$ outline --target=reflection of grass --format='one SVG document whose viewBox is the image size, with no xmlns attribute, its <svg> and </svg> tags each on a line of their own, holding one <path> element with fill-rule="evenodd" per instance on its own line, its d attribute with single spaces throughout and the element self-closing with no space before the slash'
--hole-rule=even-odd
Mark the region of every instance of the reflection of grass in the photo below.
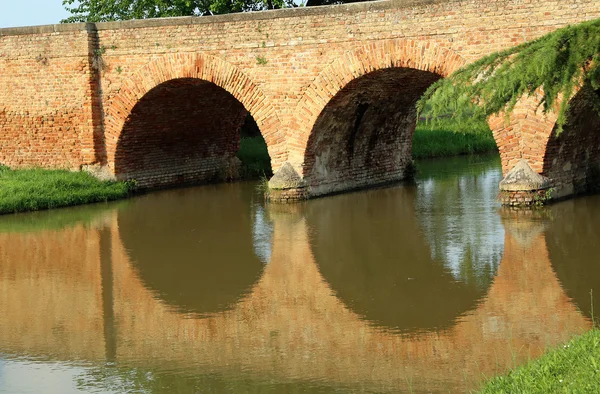
<svg viewBox="0 0 600 394">
<path fill-rule="evenodd" d="M 57 230 L 81 224 L 89 225 L 103 214 L 111 211 L 122 205 L 127 204 L 127 200 L 109 204 L 96 204 L 59 209 L 55 210 L 31 212 L 0 216 L 0 233 L 7 232 L 30 232 L 48 230 Z"/>
<path fill-rule="evenodd" d="M 126 366 L 101 366 L 87 369 L 77 377 L 75 381 L 78 388 L 85 392 L 93 392 L 102 391 L 136 393 L 225 393 L 248 394 L 274 394 L 283 393 L 296 394 L 303 393 L 308 394 L 342 394 L 350 391 L 347 387 L 328 382 L 318 383 L 299 380 L 292 382 L 280 381 L 257 374 L 251 375 L 240 374 L 239 371 L 225 369 L 218 373 L 203 371 L 202 367 L 191 370 L 173 370 L 173 365 L 165 365 L 164 369 L 152 368 L 137 368 Z"/>
<path fill-rule="evenodd" d="M 243 137 L 240 142 L 240 149 L 236 156 L 242 161 L 242 176 L 247 179 L 251 178 L 256 179 L 262 177 L 269 177 L 272 175 L 270 158 L 267 149 L 267 147 L 262 136 L 257 136 L 255 137 Z"/>
<path fill-rule="evenodd" d="M 524 366 L 511 371 L 508 375 L 494 378 L 484 386 L 482 393 L 600 393 L 600 329 L 596 328 L 586 334 L 576 337 L 567 344 L 548 352 L 538 359 Z"/>
<path fill-rule="evenodd" d="M 418 122 L 413 139 L 413 158 L 418 159 L 436 157 L 444 157 L 468 154 L 491 152 L 497 151 L 497 147 L 486 120 L 474 120 L 460 123 L 451 119 L 443 120 L 444 119 L 427 124 L 424 122 Z"/>
<path fill-rule="evenodd" d="M 91 175 L 84 172 L 73 172 L 62 170 L 46 170 L 40 169 L 18 170 L 12 170 L 2 166 L 0 170 L 0 214 L 33 211 L 97 202 L 114 200 L 125 197 L 129 194 L 130 188 L 129 183 L 101 181 Z"/>
<path fill-rule="evenodd" d="M 446 179 L 455 185 L 458 173 L 462 177 L 468 176 L 477 177 L 494 170 L 501 171 L 500 156 L 496 153 L 494 154 L 464 156 L 450 157 L 452 158 L 421 160 L 416 161 L 417 174 L 417 179 L 429 179 L 442 180 Z"/>
</svg>

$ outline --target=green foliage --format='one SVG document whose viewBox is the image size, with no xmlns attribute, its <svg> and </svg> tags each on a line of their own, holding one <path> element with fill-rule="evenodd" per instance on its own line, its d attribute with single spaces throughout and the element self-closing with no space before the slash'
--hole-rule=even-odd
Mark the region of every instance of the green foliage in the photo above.
<svg viewBox="0 0 600 394">
<path fill-rule="evenodd" d="M 485 394 L 532 393 L 600 393 L 600 330 L 596 328 L 589 332 L 572 340 L 567 344 L 547 353 L 540 358 L 524 366 L 511 371 L 508 375 L 494 378 L 480 391 Z"/>
<path fill-rule="evenodd" d="M 266 65 L 268 63 L 267 59 L 263 56 L 256 56 L 257 64 L 260 65 Z"/>
<path fill-rule="evenodd" d="M 596 90 L 600 88 L 600 19 L 558 30 L 533 41 L 488 56 L 459 70 L 448 78 L 438 81 L 429 88 L 418 104 L 420 112 L 429 105 L 433 117 L 447 114 L 449 109 L 455 118 L 467 118 L 471 116 L 484 117 L 502 112 L 510 113 L 514 108 L 519 98 L 525 95 L 530 95 L 542 89 L 543 97 L 540 104 L 544 112 L 557 111 L 559 132 L 565 123 L 569 100 L 561 100 L 561 97 L 571 98 L 577 89 L 588 83 Z"/>
<path fill-rule="evenodd" d="M 497 151 L 497 146 L 488 125 L 486 121 L 481 119 L 472 119 L 468 121 L 461 122 L 451 119 L 441 119 L 427 123 L 423 122 L 418 122 L 413 139 L 413 158 L 418 159 L 437 157 L 446 157 L 459 155 L 492 152 Z"/>
<path fill-rule="evenodd" d="M 71 16 L 63 20 L 62 23 L 83 22 L 103 22 L 108 21 L 182 16 L 197 16 L 209 14 L 222 14 L 234 12 L 251 11 L 289 7 L 295 6 L 292 0 L 63 0 L 63 4 Z"/>
<path fill-rule="evenodd" d="M 552 194 L 553 194 L 555 190 L 554 188 L 550 188 L 542 192 L 538 192 L 538 193 L 534 195 L 534 205 L 539 207 L 542 206 L 546 205 L 552 198 Z"/>
<path fill-rule="evenodd" d="M 114 200 L 125 197 L 129 194 L 132 187 L 131 183 L 100 181 L 88 173 L 59 170 L 44 170 L 40 169 L 20 170 L 3 169 L 0 172 L 0 214 L 32 211 L 55 208 L 59 207 Z"/>
<path fill-rule="evenodd" d="M 256 136 L 254 137 L 243 137 L 240 142 L 240 149 L 237 154 L 237 156 L 242 163 L 242 174 L 243 178 L 251 178 L 270 177 L 272 174 L 270 158 L 265 141 L 262 136 Z"/>
</svg>

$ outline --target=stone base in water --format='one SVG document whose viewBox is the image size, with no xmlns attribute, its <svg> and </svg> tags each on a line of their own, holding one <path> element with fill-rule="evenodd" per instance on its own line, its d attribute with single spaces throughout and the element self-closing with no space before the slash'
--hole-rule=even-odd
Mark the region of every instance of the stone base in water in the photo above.
<svg viewBox="0 0 600 394">
<path fill-rule="evenodd" d="M 549 179 L 533 171 L 526 160 L 521 160 L 504 178 L 499 185 L 500 189 L 499 198 L 503 205 L 516 207 L 538 205 L 543 205 L 551 199 L 550 190 L 551 183 Z"/>
<path fill-rule="evenodd" d="M 522 207 L 543 205 L 548 202 L 551 198 L 549 193 L 550 189 L 543 189 L 541 190 L 508 191 L 500 191 L 499 195 L 499 199 L 502 205 L 514 207 Z"/>
<path fill-rule="evenodd" d="M 309 197 L 308 187 L 298 187 L 300 188 L 284 189 L 272 189 L 267 192 L 265 196 L 267 201 L 271 202 L 280 203 L 292 203 L 307 200 Z"/>
<path fill-rule="evenodd" d="M 286 162 L 274 175 L 268 183 L 269 190 L 265 196 L 268 202 L 289 203 L 307 200 L 309 197 L 308 187 L 304 181 L 290 163 Z"/>
</svg>

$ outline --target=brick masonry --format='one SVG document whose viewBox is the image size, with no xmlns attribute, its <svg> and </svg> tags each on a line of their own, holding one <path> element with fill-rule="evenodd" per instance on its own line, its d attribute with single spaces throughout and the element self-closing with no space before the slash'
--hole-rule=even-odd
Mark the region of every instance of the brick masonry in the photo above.
<svg viewBox="0 0 600 394">
<path fill-rule="evenodd" d="M 243 111 L 250 111 L 266 140 L 274 172 L 288 161 L 306 181 L 313 196 L 401 179 L 405 175 L 411 152 L 410 143 L 415 121 L 413 103 L 430 83 L 489 53 L 533 39 L 568 24 L 600 17 L 600 3 L 595 0 L 490 0 L 486 1 L 396 0 L 194 18 L 190 17 L 120 22 L 0 29 L 0 163 L 15 167 L 82 168 L 99 165 L 119 179 L 139 178 L 146 187 L 205 180 L 227 172 L 237 145 L 237 125 Z M 550 138 L 555 119 L 534 112 L 535 97 L 505 124 L 503 119 L 490 119 L 502 156 L 504 172 L 521 158 L 526 158 L 534 170 L 544 173 L 577 191 L 586 183 L 580 175 L 593 173 L 586 161 L 595 152 L 578 147 L 578 136 Z M 571 159 L 556 159 L 561 146 L 567 146 Z M 579 131 L 597 122 L 580 122 Z"/>
</svg>

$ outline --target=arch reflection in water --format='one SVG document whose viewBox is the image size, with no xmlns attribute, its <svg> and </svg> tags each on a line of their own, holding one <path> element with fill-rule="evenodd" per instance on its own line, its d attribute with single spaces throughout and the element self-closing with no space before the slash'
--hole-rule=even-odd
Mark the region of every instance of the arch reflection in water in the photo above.
<svg viewBox="0 0 600 394">
<path fill-rule="evenodd" d="M 575 200 L 561 202 L 551 206 L 549 212 L 551 219 L 551 224 L 547 228 L 545 233 L 549 256 L 553 267 L 561 283 L 567 294 L 576 304 L 585 316 L 592 318 L 592 294 L 593 296 L 593 304 L 596 308 L 595 316 L 600 316 L 600 241 L 600 195 L 582 197 Z"/>
<path fill-rule="evenodd" d="M 314 256 L 321 272 L 338 297 L 355 312 L 376 325 L 394 330 L 407 331 L 431 330 L 451 327 L 456 321 L 457 317 L 472 309 L 485 294 L 494 274 L 493 270 L 483 270 L 479 275 L 484 279 L 471 281 L 469 275 L 465 278 L 455 275 L 451 250 L 431 250 L 428 243 L 445 245 L 462 240 L 451 239 L 454 234 L 448 230 L 449 223 L 444 220 L 436 221 L 416 210 L 427 198 L 427 204 L 444 203 L 436 197 L 446 191 L 442 181 L 424 195 L 414 184 L 339 196 L 307 203 L 306 212 Z M 500 252 L 487 256 L 491 267 L 497 267 L 501 257 L 504 233 L 497 231 L 491 235 Z M 476 261 L 471 254 L 464 254 L 461 263 L 465 272 L 477 271 Z M 457 177 L 451 177 L 452 184 L 460 181 Z M 496 215 L 497 225 L 501 226 Z"/>
<path fill-rule="evenodd" d="M 210 314 L 231 308 L 249 291 L 260 276 L 268 255 L 263 244 L 259 246 L 260 258 L 255 254 L 253 234 L 254 219 L 251 201 L 254 190 L 252 185 L 239 186 L 225 185 L 219 188 L 212 186 L 197 188 L 165 191 L 137 198 L 118 216 L 119 234 L 128 255 L 144 284 L 160 298 L 179 311 L 200 314 Z"/>
<path fill-rule="evenodd" d="M 500 159 L 496 154 L 489 156 L 458 157 L 446 159 L 418 162 L 417 194 L 415 200 L 415 209 L 423 232 L 431 251 L 431 259 L 442 262 L 458 282 L 471 284 L 483 291 L 490 285 L 502 257 L 504 246 L 504 229 L 497 211 L 499 207 L 496 196 L 498 184 L 502 177 Z"/>
</svg>

